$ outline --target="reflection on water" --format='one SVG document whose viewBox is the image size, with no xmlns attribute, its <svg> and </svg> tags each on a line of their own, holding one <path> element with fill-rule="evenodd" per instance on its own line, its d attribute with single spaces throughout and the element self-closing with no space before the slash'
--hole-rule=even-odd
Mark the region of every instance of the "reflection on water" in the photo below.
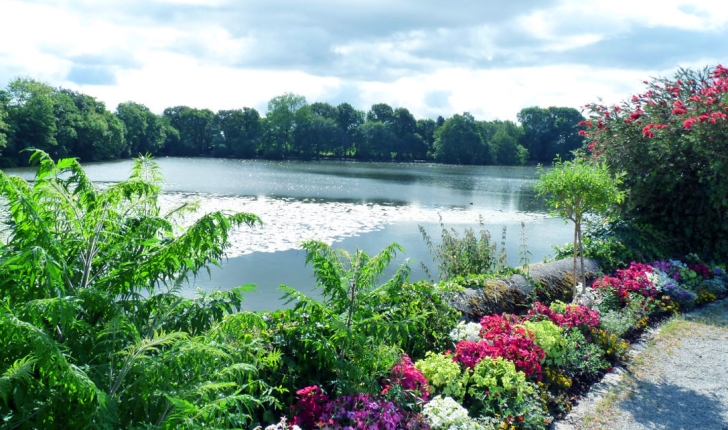
<svg viewBox="0 0 728 430">
<path fill-rule="evenodd" d="M 265 225 L 252 229 L 242 228 L 231 235 L 230 259 L 223 269 L 215 269 L 211 280 L 198 279 L 196 283 L 206 290 L 254 282 L 267 291 L 281 283 L 294 284 L 297 279 L 303 289 L 312 288 L 311 269 L 303 267 L 304 258 L 299 248 L 303 240 L 314 239 L 354 249 L 365 245 L 373 255 L 395 240 L 404 247 L 409 257 L 426 260 L 429 256 L 417 229 L 418 224 L 437 227 L 440 217 L 448 226 L 477 227 L 480 216 L 495 238 L 499 238 L 502 226 L 508 225 L 510 254 L 517 256 L 521 221 L 526 222 L 533 262 L 550 253 L 550 244 L 568 241 L 570 227 L 547 216 L 543 203 L 533 198 L 535 167 L 473 166 L 454 166 L 431 164 L 366 163 L 331 161 L 311 162 L 209 159 L 201 158 L 157 158 L 165 180 L 164 193 L 159 203 L 167 209 L 192 199 L 200 202 L 199 214 L 217 210 L 250 212 L 259 216 Z M 131 160 L 84 164 L 87 173 L 96 183 L 112 183 L 127 179 L 132 165 Z M 33 169 L 6 169 L 10 173 L 32 180 Z M 435 238 L 440 235 L 435 227 L 430 233 Z M 183 221 L 188 224 L 194 221 L 195 215 Z M 269 306 L 271 298 L 266 296 L 262 301 Z"/>
</svg>

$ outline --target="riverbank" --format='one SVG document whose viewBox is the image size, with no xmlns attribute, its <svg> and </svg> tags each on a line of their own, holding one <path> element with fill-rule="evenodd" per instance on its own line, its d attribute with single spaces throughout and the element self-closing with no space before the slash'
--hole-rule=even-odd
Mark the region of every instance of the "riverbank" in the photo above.
<svg viewBox="0 0 728 430">
<path fill-rule="evenodd" d="M 676 316 L 646 331 L 630 348 L 630 361 L 606 375 L 600 383 L 594 385 L 571 413 L 551 426 L 554 430 L 632 429 L 728 429 L 728 369 L 725 365 L 728 358 L 728 297 L 692 312 Z"/>
</svg>

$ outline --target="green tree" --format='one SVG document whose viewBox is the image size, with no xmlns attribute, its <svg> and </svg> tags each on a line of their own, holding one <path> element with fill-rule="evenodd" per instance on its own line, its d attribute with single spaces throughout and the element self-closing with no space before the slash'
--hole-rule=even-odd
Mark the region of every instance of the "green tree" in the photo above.
<svg viewBox="0 0 728 430">
<path fill-rule="evenodd" d="M 510 121 L 493 121 L 492 133 L 487 139 L 487 143 L 494 155 L 494 160 L 495 164 L 504 165 L 521 165 L 525 164 L 528 158 L 528 150 L 523 147 L 519 142 L 523 134 L 522 128 Z"/>
<path fill-rule="evenodd" d="M 536 187 L 538 197 L 545 197 L 548 205 L 553 213 L 574 223 L 574 284 L 572 292 L 576 297 L 577 273 L 577 258 L 581 255 L 581 271 L 582 295 L 586 289 L 586 283 L 584 271 L 584 261 L 581 230 L 585 215 L 590 213 L 596 215 L 605 214 L 617 204 L 623 202 L 625 192 L 619 191 L 618 186 L 621 182 L 621 175 L 615 176 L 611 174 L 607 165 L 602 163 L 594 164 L 587 161 L 581 156 L 577 156 L 573 161 L 563 162 L 556 158 L 553 169 L 547 170 L 540 170 L 539 180 Z"/>
<path fill-rule="evenodd" d="M 581 128 L 578 124 L 584 119 L 580 112 L 573 108 L 561 107 L 551 107 L 547 108 L 529 107 L 521 110 L 517 116 L 523 128 L 523 133 L 520 144 L 527 149 L 531 160 L 539 162 L 549 162 L 560 154 L 564 156 L 583 146 L 583 138 L 578 134 Z"/>
<path fill-rule="evenodd" d="M 168 124 L 178 132 L 177 135 L 167 133 L 167 139 L 165 142 L 165 152 L 170 155 L 193 156 L 208 155 L 211 151 L 212 147 L 213 131 L 212 124 L 214 117 L 214 113 L 208 109 L 197 109 L 184 106 L 179 106 L 165 109 L 163 115 L 166 119 Z"/>
<path fill-rule="evenodd" d="M 3 152 L 6 148 L 8 143 L 7 136 L 9 130 L 9 125 L 5 122 L 8 116 L 6 105 L 5 94 L 3 91 L 0 91 L 0 167 L 4 166 L 6 160 Z"/>
<path fill-rule="evenodd" d="M 127 146 L 131 155 L 136 156 L 144 154 L 150 154 L 154 155 L 159 153 L 163 147 L 166 137 L 166 128 L 161 118 L 144 105 L 129 101 L 131 102 L 120 103 L 117 107 L 115 115 L 124 123 L 124 133 Z"/>
<path fill-rule="evenodd" d="M 483 140 L 475 120 L 472 115 L 466 112 L 462 115 L 457 114 L 445 121 L 442 127 L 438 128 L 435 134 L 435 159 L 439 162 L 453 164 L 493 164 L 493 156 L 490 149 Z"/>
<path fill-rule="evenodd" d="M 338 117 L 337 117 L 336 121 L 340 129 L 344 131 L 345 134 L 341 149 L 335 152 L 341 156 L 350 155 L 352 152 L 358 136 L 358 129 L 365 121 L 365 112 L 354 109 L 349 103 L 342 103 L 337 106 Z"/>
<path fill-rule="evenodd" d="M 379 103 L 373 105 L 366 115 L 366 122 L 378 122 L 382 123 L 387 124 L 391 123 L 394 119 L 394 111 L 392 107 L 387 104 L 383 103 Z"/>
<path fill-rule="evenodd" d="M 54 104 L 54 110 L 59 147 L 58 151 L 64 155 L 72 155 L 82 159 L 92 161 L 108 159 L 115 159 L 129 156 L 129 148 L 124 137 L 124 126 L 120 119 L 106 109 L 104 103 L 97 100 L 93 97 L 66 89 L 60 89 L 53 94 Z"/>
<path fill-rule="evenodd" d="M 423 141 L 426 147 L 426 152 L 423 158 L 420 153 L 414 158 L 419 159 L 424 159 L 428 157 L 431 153 L 433 149 L 435 139 L 434 135 L 437 128 L 437 124 L 434 120 L 430 119 L 418 119 L 417 122 L 417 133 Z"/>
<path fill-rule="evenodd" d="M 358 128 L 360 135 L 357 144 L 355 157 L 359 159 L 390 160 L 393 149 L 392 145 L 396 138 L 389 125 L 378 121 L 368 121 Z"/>
<path fill-rule="evenodd" d="M 180 297 L 174 292 L 188 276 L 197 274 L 209 264 L 218 264 L 228 246 L 230 228 L 258 223 L 258 218 L 248 213 L 228 214 L 217 212 L 205 215 L 179 235 L 174 216 L 186 210 L 178 207 L 165 217 L 157 204 L 162 182 L 157 168 L 149 159 L 137 159 L 129 180 L 99 190 L 89 179 L 75 159 L 62 159 L 56 164 L 44 152 L 35 152 L 30 160 L 39 164 L 33 185 L 0 172 L 0 194 L 8 203 L 11 221 L 6 226 L 11 234 L 0 250 L 0 341 L 4 346 L 0 361 L 0 415 L 9 428 L 46 428 L 225 427 L 248 427 L 263 403 L 274 404 L 269 388 L 256 376 L 266 353 L 259 341 L 247 334 L 265 327 L 261 318 L 251 314 L 231 314 L 241 309 L 243 287 L 193 300 Z"/>
<path fill-rule="evenodd" d="M 56 138 L 56 124 L 54 112 L 53 88 L 46 84 L 27 78 L 18 78 L 8 84 L 6 97 L 7 120 L 10 130 L 6 154 L 13 157 L 13 164 L 27 165 L 27 159 L 26 155 L 20 155 L 20 151 L 27 148 L 37 148 L 55 154 L 58 144 Z"/>
<path fill-rule="evenodd" d="M 283 95 L 275 97 L 268 102 L 268 112 L 266 113 L 267 135 L 264 150 L 264 156 L 267 158 L 283 158 L 291 152 L 294 145 L 294 138 L 293 134 L 296 127 L 296 112 L 308 104 L 305 97 L 291 93 L 286 93 Z"/>
</svg>

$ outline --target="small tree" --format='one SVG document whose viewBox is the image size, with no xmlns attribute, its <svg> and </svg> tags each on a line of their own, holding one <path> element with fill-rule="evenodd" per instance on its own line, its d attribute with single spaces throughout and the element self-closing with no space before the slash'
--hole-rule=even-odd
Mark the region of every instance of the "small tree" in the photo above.
<svg viewBox="0 0 728 430">
<path fill-rule="evenodd" d="M 555 160 L 554 168 L 548 171 L 540 170 L 540 177 L 536 187 L 538 197 L 545 196 L 552 213 L 573 222 L 575 226 L 574 235 L 574 284 L 572 292 L 576 297 L 577 273 L 577 257 L 581 255 L 581 270 L 582 292 L 584 294 L 586 283 L 584 269 L 584 262 L 581 235 L 581 226 L 586 213 L 605 214 L 612 205 L 624 201 L 624 192 L 619 190 L 617 186 L 621 183 L 621 175 L 611 176 L 607 164 L 601 163 L 597 164 L 585 161 L 583 157 L 578 156 L 572 161 L 562 162 L 558 156 Z"/>
</svg>

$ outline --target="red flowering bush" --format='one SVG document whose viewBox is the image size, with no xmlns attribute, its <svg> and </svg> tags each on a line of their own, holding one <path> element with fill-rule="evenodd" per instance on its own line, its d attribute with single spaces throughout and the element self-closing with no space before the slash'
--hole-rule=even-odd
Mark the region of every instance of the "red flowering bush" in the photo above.
<svg viewBox="0 0 728 430">
<path fill-rule="evenodd" d="M 563 313 L 558 313 L 540 302 L 535 302 L 524 319 L 533 321 L 537 321 L 545 317 L 555 324 L 561 327 L 573 328 L 577 326 L 594 327 L 598 326 L 600 322 L 599 314 L 585 306 L 579 305 L 567 304 Z"/>
<path fill-rule="evenodd" d="M 389 379 L 383 383 L 384 387 L 381 394 L 384 395 L 388 394 L 393 387 L 401 388 L 410 399 L 418 402 L 430 400 L 430 388 L 424 376 L 421 371 L 415 368 L 413 363 L 407 354 L 403 354 L 399 362 L 391 369 Z"/>
<path fill-rule="evenodd" d="M 586 138 L 591 155 L 600 161 L 604 161 L 616 172 L 629 172 L 623 179 L 624 189 L 630 189 L 623 212 L 627 219 L 652 226 L 654 230 L 670 238 L 669 244 L 663 242 L 663 252 L 672 253 L 689 251 L 723 260 L 728 258 L 728 230 L 724 229 L 728 222 L 728 154 L 724 146 L 728 138 L 728 69 L 720 65 L 699 71 L 681 69 L 671 78 L 656 78 L 645 82 L 646 90 L 617 105 L 610 106 L 594 103 L 586 105 L 588 120 L 579 124 L 585 128 L 581 134 Z"/>
<path fill-rule="evenodd" d="M 319 387 L 315 385 L 306 387 L 297 391 L 298 401 L 295 409 L 296 413 L 293 420 L 293 424 L 310 428 L 314 428 L 320 420 L 320 418 L 324 411 L 324 407 L 328 404 L 330 400 L 326 394 L 322 393 Z"/>
<path fill-rule="evenodd" d="M 632 262 L 630 266 L 626 269 L 617 270 L 615 276 L 605 276 L 598 279 L 594 282 L 592 288 L 599 290 L 606 290 L 616 295 L 623 305 L 627 304 L 631 301 L 630 294 L 636 293 L 648 298 L 655 298 L 657 295 L 657 290 L 651 280 L 648 278 L 647 273 L 652 273 L 652 268 L 650 265 Z"/>
<path fill-rule="evenodd" d="M 484 340 L 477 342 L 463 340 L 457 344 L 453 360 L 473 369 L 484 357 L 496 358 L 501 357 L 514 363 L 517 369 L 529 376 L 535 375 L 536 379 L 541 379 L 541 363 L 545 357 L 543 350 L 534 343 L 534 334 L 519 325 L 520 319 L 514 315 L 503 314 L 486 316 L 481 319 L 481 336 Z"/>
</svg>

